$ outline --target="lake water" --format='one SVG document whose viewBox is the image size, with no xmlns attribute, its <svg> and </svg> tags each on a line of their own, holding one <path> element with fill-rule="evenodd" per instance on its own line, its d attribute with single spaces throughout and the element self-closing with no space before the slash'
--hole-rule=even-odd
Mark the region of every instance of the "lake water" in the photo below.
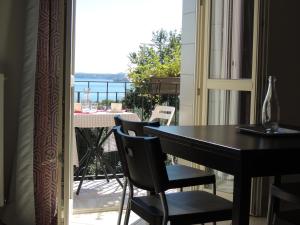
<svg viewBox="0 0 300 225">
<path fill-rule="evenodd" d="M 89 87 L 90 88 L 90 92 L 89 96 L 92 101 L 97 101 L 101 102 L 103 100 L 107 99 L 115 101 L 119 101 L 123 99 L 125 95 L 125 91 L 127 88 L 127 90 L 131 88 L 132 84 L 131 83 L 119 82 L 115 82 L 111 80 L 107 80 L 96 77 L 84 77 L 86 78 L 79 77 L 75 77 L 74 89 L 75 89 L 74 97 L 74 101 L 78 103 L 78 98 L 82 99 L 84 94 L 84 90 Z"/>
</svg>

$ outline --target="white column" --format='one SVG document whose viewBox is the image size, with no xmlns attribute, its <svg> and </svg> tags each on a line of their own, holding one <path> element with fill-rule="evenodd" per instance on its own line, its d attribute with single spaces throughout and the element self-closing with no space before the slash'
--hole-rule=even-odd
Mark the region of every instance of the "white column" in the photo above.
<svg viewBox="0 0 300 225">
<path fill-rule="evenodd" d="M 195 82 L 196 78 L 195 72 L 196 64 L 196 39 L 197 23 L 196 12 L 197 0 L 183 0 L 182 15 L 182 36 L 181 57 L 182 63 L 181 63 L 180 98 L 180 102 L 179 125 L 193 125 L 194 123 L 195 85 L 196 86 Z"/>
</svg>

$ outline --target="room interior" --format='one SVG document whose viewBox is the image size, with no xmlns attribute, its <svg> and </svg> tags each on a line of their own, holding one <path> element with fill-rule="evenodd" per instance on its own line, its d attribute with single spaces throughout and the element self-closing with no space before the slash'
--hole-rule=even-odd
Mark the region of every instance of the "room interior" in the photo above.
<svg viewBox="0 0 300 225">
<path fill-rule="evenodd" d="M 259 47 L 260 68 L 258 72 L 259 76 L 258 82 L 262 87 L 261 92 L 265 91 L 266 82 L 266 76 L 273 75 L 278 78 L 277 88 L 281 112 L 280 123 L 286 125 L 300 127 L 300 107 L 297 100 L 300 99 L 300 75 L 299 59 L 300 45 L 299 15 L 300 2 L 296 0 L 263 0 L 268 7 L 266 18 L 260 25 L 260 30 L 262 37 Z M 7 0 L 1 0 L 0 5 L 0 73 L 5 74 L 4 105 L 4 196 L 7 201 L 4 207 L 0 207 L 0 225 L 3 214 L 10 207 L 16 207 L 15 205 L 7 204 L 13 201 L 20 196 L 15 194 L 13 189 L 10 185 L 16 181 L 13 180 L 15 171 L 14 168 L 20 129 L 19 117 L 20 111 L 21 88 L 23 80 L 24 64 L 24 43 L 27 37 L 25 30 L 25 21 L 27 5 L 27 1 Z M 257 101 L 262 103 L 264 94 L 259 92 Z M 288 176 L 286 180 L 299 180 L 299 176 Z M 13 208 L 13 211 L 18 215 L 18 208 Z"/>
</svg>

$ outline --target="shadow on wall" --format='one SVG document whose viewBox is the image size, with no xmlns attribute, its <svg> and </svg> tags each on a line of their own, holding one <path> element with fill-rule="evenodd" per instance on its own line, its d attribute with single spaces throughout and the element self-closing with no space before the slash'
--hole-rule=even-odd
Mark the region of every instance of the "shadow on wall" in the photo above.
<svg viewBox="0 0 300 225">
<path fill-rule="evenodd" d="M 4 115 L 4 159 L 5 163 L 4 167 L 5 177 L 5 194 L 7 199 L 9 190 L 8 186 L 11 181 L 13 158 L 17 148 L 18 119 L 18 112 L 20 92 L 19 91 L 22 78 L 23 60 L 24 39 L 25 3 L 27 1 L 9 0 L 1 0 L 0 5 L 0 71 L 5 74 L 6 78 L 5 83 Z M 0 210 L 0 216 L 1 214 L 1 208 Z"/>
<path fill-rule="evenodd" d="M 270 3 L 270 8 L 268 48 L 268 58 L 267 75 L 276 76 L 277 78 L 277 82 L 276 87 L 278 91 L 278 95 L 281 112 L 280 122 L 287 125 L 300 126 L 300 104 L 294 100 L 296 99 L 300 99 L 300 88 L 299 90 L 300 78 L 299 56 L 300 48 L 300 32 L 299 28 L 300 14 L 297 12 L 300 7 L 300 1 L 294 0 L 289 0 L 288 2 L 280 0 L 272 0 Z"/>
</svg>

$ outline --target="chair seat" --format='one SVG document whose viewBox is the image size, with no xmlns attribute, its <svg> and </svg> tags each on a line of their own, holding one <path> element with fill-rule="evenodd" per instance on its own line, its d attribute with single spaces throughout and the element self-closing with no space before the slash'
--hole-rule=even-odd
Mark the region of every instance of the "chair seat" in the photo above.
<svg viewBox="0 0 300 225">
<path fill-rule="evenodd" d="M 285 200 L 289 202 L 292 202 L 300 205 L 300 183 L 283 183 L 279 185 L 272 185 L 272 195 L 273 195 L 278 198 Z"/>
<path fill-rule="evenodd" d="M 169 180 L 169 188 L 178 188 L 191 186 L 207 184 L 211 184 L 215 183 L 215 175 L 212 173 L 206 172 L 199 169 L 193 168 L 188 166 L 182 165 L 177 164 L 177 165 L 166 166 L 166 168 Z"/>
<path fill-rule="evenodd" d="M 232 216 L 232 203 L 229 201 L 218 196 L 209 193 L 204 191 L 191 191 L 189 192 L 181 192 L 168 194 L 166 195 L 169 211 L 169 219 L 171 222 L 171 224 L 183 224 L 204 223 L 208 222 L 217 221 L 231 220 Z M 131 201 L 132 205 L 131 206 L 133 211 L 150 223 L 156 224 L 160 224 L 163 216 L 163 212 L 161 206 L 161 202 L 159 196 L 155 195 L 151 196 L 134 197 Z"/>
</svg>

